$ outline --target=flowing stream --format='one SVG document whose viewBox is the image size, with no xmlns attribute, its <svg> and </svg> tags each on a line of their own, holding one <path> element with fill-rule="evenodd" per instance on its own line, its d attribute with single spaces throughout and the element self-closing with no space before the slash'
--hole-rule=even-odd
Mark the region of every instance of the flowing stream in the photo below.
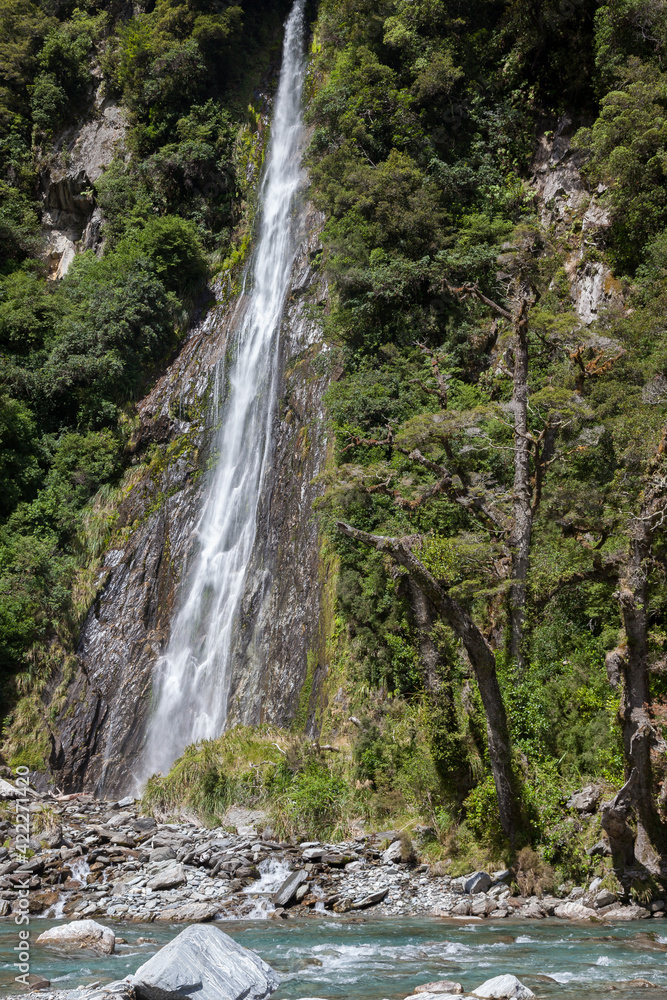
<svg viewBox="0 0 667 1000">
<path fill-rule="evenodd" d="M 664 1000 L 667 996 L 667 930 L 657 921 L 641 921 L 620 926 L 574 924 L 559 920 L 454 922 L 430 918 L 338 918 L 331 916 L 319 919 L 261 920 L 215 924 L 241 943 L 255 951 L 284 975 L 272 1000 L 299 1000 L 316 997 L 325 1000 L 403 1000 L 420 984 L 446 979 L 460 982 L 467 993 L 494 976 L 512 972 L 542 1000 Z M 33 920 L 32 971 L 51 980 L 53 988 L 68 989 L 84 984 L 121 978 L 133 972 L 159 948 L 173 938 L 183 926 L 156 923 L 111 925 L 125 940 L 110 957 L 78 952 L 65 954 L 35 944 L 36 935 L 55 921 Z M 0 920 L 0 992 L 17 992 L 13 965 L 17 931 L 13 920 Z M 644 988 L 638 980 L 649 980 L 655 988 Z"/>
<path fill-rule="evenodd" d="M 234 629 L 256 533 L 257 512 L 265 471 L 272 457 L 272 426 L 277 388 L 279 331 L 295 250 L 291 222 L 293 200 L 301 184 L 302 94 L 305 66 L 303 39 L 303 0 L 297 0 L 285 25 L 283 60 L 276 99 L 265 173 L 260 192 L 260 227 L 257 248 L 245 281 L 249 288 L 221 375 L 224 388 L 218 444 L 219 458 L 198 531 L 199 550 L 188 573 L 166 653 L 157 664 L 152 715 L 147 736 L 143 778 L 159 770 L 165 773 L 187 744 L 219 735 L 225 724 L 230 681 L 230 663 Z"/>
</svg>

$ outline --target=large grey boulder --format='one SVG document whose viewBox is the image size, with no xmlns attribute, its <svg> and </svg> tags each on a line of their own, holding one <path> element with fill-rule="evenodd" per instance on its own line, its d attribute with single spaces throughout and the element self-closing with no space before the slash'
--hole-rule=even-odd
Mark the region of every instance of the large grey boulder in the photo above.
<svg viewBox="0 0 667 1000">
<path fill-rule="evenodd" d="M 115 949 L 115 935 L 112 929 L 89 919 L 84 919 L 70 922 L 56 926 L 44 932 L 37 938 L 36 943 L 50 946 L 61 950 L 80 949 L 86 949 L 102 954 L 112 954 Z"/>
<path fill-rule="evenodd" d="M 602 790 L 599 786 L 593 785 L 588 785 L 570 798 L 567 803 L 568 808 L 574 809 L 581 814 L 591 813 L 595 812 L 602 794 Z"/>
<path fill-rule="evenodd" d="M 182 865 L 166 862 L 167 867 L 161 870 L 150 879 L 147 883 L 147 887 L 154 890 L 166 890 L 179 887 L 187 882 L 185 870 Z"/>
<path fill-rule="evenodd" d="M 487 872 L 481 871 L 477 871 L 467 878 L 464 885 L 464 891 L 469 894 L 486 893 L 493 883 L 493 880 Z"/>
<path fill-rule="evenodd" d="M 137 970 L 130 981 L 139 1000 L 183 1000 L 187 997 L 194 997 L 198 1000 L 265 1000 L 279 985 L 279 974 L 250 950 L 244 948 L 215 926 L 194 924 L 188 927 Z"/>
</svg>

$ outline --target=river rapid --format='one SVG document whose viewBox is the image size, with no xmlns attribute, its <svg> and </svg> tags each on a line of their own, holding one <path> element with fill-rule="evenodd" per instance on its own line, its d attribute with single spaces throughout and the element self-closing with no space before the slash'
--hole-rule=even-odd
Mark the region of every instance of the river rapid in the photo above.
<svg viewBox="0 0 667 1000">
<path fill-rule="evenodd" d="M 284 978 L 273 1000 L 296 1000 L 312 996 L 328 1000 L 404 1000 L 419 984 L 444 979 L 459 981 L 467 993 L 493 976 L 511 972 L 533 990 L 538 1000 L 603 1000 L 614 997 L 624 1000 L 667 1000 L 667 929 L 634 922 L 628 926 L 580 925 L 559 920 L 487 922 L 453 921 L 434 918 L 331 918 L 314 920 L 266 920 L 221 922 L 216 924 L 279 970 Z M 122 978 L 133 972 L 159 948 L 183 929 L 182 925 L 116 924 L 106 921 L 127 944 L 117 944 L 117 955 L 102 957 L 82 953 L 66 956 L 32 944 L 31 971 L 50 979 L 54 988 L 65 989 Z M 10 920 L 0 922 L 0 959 L 3 994 L 15 993 L 12 949 L 17 940 L 17 926 Z M 32 941 L 55 921 L 37 919 L 30 924 Z M 651 981 L 656 988 L 622 985 L 638 978 Z"/>
</svg>

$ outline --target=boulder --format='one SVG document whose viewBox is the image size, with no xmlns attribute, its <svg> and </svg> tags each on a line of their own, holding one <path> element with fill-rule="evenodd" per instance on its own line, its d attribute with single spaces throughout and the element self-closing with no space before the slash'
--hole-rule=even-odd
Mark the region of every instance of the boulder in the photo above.
<svg viewBox="0 0 667 1000">
<path fill-rule="evenodd" d="M 176 854 L 170 846 L 156 848 L 149 852 L 149 859 L 150 863 L 156 863 L 176 859 Z"/>
<path fill-rule="evenodd" d="M 147 883 L 147 887 L 154 890 L 165 890 L 178 887 L 186 883 L 186 875 L 183 866 L 179 864 L 174 864 L 167 867 L 152 877 Z"/>
<path fill-rule="evenodd" d="M 303 850 L 303 859 L 309 861 L 318 861 L 324 857 L 327 852 L 326 848 L 321 846 L 312 846 Z"/>
<path fill-rule="evenodd" d="M 496 908 L 496 904 L 494 900 L 490 898 L 483 893 L 479 893 L 474 896 L 471 903 L 471 909 L 470 911 L 473 916 L 485 917 L 489 913 Z"/>
<path fill-rule="evenodd" d="M 295 899 L 297 888 L 307 880 L 308 874 L 305 869 L 298 869 L 291 873 L 276 892 L 273 897 L 272 901 L 275 906 L 285 907 Z"/>
<path fill-rule="evenodd" d="M 382 861 L 385 863 L 398 863 L 401 861 L 402 845 L 400 840 L 395 840 L 382 854 Z"/>
<path fill-rule="evenodd" d="M 357 900 L 352 903 L 352 909 L 363 909 L 380 903 L 385 899 L 389 891 L 388 887 L 379 890 Z"/>
<path fill-rule="evenodd" d="M 157 921 L 176 922 L 197 922 L 201 923 L 213 920 L 219 909 L 218 904 L 211 902 L 191 902 L 180 905 L 167 907 L 158 911 L 155 918 Z"/>
<path fill-rule="evenodd" d="M 569 799 L 567 803 L 568 808 L 574 809 L 581 814 L 589 814 L 595 812 L 602 794 L 602 790 L 599 786 L 593 785 L 588 785 Z"/>
<path fill-rule="evenodd" d="M 464 891 L 469 894 L 486 893 L 492 885 L 493 881 L 491 877 L 488 873 L 481 871 L 477 871 L 467 878 L 464 884 Z"/>
<path fill-rule="evenodd" d="M 593 902 L 594 907 L 598 909 L 609 906 L 617 902 L 618 898 L 616 894 L 607 889 L 601 889 L 595 896 Z"/>
<path fill-rule="evenodd" d="M 554 908 L 554 915 L 559 918 L 563 919 L 578 920 L 589 920 L 595 916 L 594 910 L 576 901 L 569 901 L 560 904 Z"/>
<path fill-rule="evenodd" d="M 494 1000 L 530 1000 L 536 995 L 519 981 L 517 977 L 508 974 L 495 977 L 485 982 L 473 992 L 472 996 Z"/>
<path fill-rule="evenodd" d="M 415 988 L 415 994 L 423 993 L 440 994 L 463 994 L 462 985 L 453 981 L 445 980 L 420 985 Z"/>
<path fill-rule="evenodd" d="M 84 919 L 59 925 L 44 932 L 37 938 L 36 943 L 46 945 L 64 950 L 77 949 L 88 949 L 101 954 L 113 954 L 115 947 L 115 934 L 110 928 L 89 919 Z"/>
<path fill-rule="evenodd" d="M 23 791 L 19 790 L 13 785 L 0 777 L 0 799 L 4 800 L 8 799 L 25 798 Z"/>
<path fill-rule="evenodd" d="M 181 1000 L 192 996 L 199 1000 L 264 1000 L 279 986 L 279 974 L 252 952 L 243 947 L 222 931 L 211 925 L 194 924 L 188 927 L 137 970 L 130 981 L 139 1000 Z"/>
<path fill-rule="evenodd" d="M 604 920 L 621 921 L 627 921 L 641 919 L 645 919 L 651 916 L 650 910 L 635 904 L 626 906 L 618 906 L 604 913 Z"/>
</svg>

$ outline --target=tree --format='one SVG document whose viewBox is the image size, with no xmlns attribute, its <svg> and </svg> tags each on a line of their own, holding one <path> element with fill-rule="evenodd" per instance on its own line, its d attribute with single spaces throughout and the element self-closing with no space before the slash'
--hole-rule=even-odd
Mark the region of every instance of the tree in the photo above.
<svg viewBox="0 0 667 1000">
<path fill-rule="evenodd" d="M 475 674 L 486 716 L 489 755 L 498 801 L 501 825 L 511 845 L 516 843 L 520 826 L 520 811 L 517 784 L 512 765 L 512 751 L 505 709 L 497 677 L 495 655 L 480 629 L 462 605 L 451 597 L 413 552 L 409 539 L 374 535 L 355 528 L 340 520 L 337 524 L 338 529 L 350 538 L 389 554 L 392 559 L 404 567 L 434 606 L 441 617 L 463 644 Z"/>
<path fill-rule="evenodd" d="M 653 874 L 661 874 L 660 854 L 667 844 L 667 832 L 660 816 L 656 794 L 657 783 L 650 750 L 656 746 L 664 754 L 667 745 L 657 730 L 652 717 L 649 677 L 649 647 L 650 585 L 652 566 L 656 558 L 654 544 L 667 516 L 667 470 L 664 465 L 667 436 L 665 427 L 656 451 L 648 466 L 638 513 L 629 518 L 627 555 L 620 568 L 617 596 L 625 635 L 621 645 L 607 656 L 608 675 L 613 686 L 623 685 L 620 713 L 624 742 L 626 783 L 619 793 L 603 807 L 602 825 L 607 832 L 618 864 L 639 862 Z M 636 832 L 631 831 L 627 821 L 631 817 L 635 820 Z M 663 784 L 662 799 L 667 801 L 667 779 Z"/>
</svg>

